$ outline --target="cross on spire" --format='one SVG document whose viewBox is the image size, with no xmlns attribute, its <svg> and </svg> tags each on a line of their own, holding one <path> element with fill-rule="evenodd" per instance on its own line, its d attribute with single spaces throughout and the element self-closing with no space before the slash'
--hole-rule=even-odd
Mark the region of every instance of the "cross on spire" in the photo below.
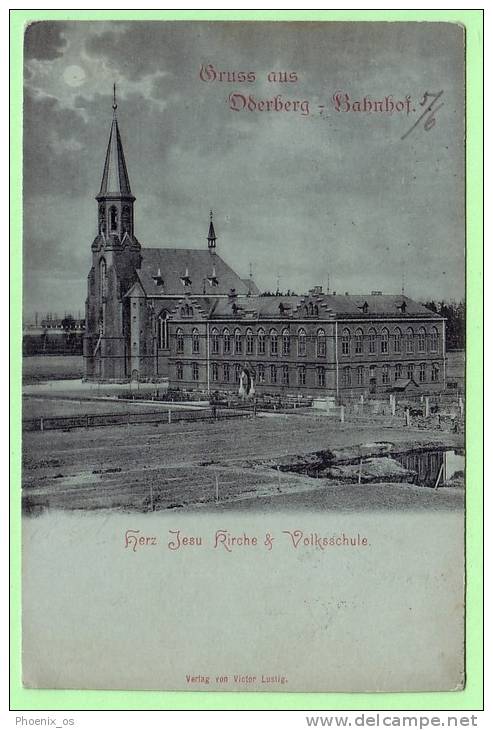
<svg viewBox="0 0 493 730">
<path fill-rule="evenodd" d="M 113 86 L 113 105 L 112 105 L 114 116 L 116 116 L 117 105 L 116 98 L 116 83 L 114 83 Z"/>
</svg>

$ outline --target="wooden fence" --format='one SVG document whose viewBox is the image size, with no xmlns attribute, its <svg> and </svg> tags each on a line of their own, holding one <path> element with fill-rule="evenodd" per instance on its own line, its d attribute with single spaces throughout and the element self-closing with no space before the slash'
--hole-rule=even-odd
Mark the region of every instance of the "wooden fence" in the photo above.
<svg viewBox="0 0 493 730">
<path fill-rule="evenodd" d="M 156 423 L 173 423 L 187 421 L 204 421 L 251 417 L 251 412 L 239 412 L 222 409 L 206 408 L 208 409 L 182 410 L 162 409 L 158 411 L 138 413 L 84 414 L 69 416 L 57 416 L 41 417 L 22 420 L 22 431 L 68 430 L 79 428 L 88 428 L 121 425 Z"/>
</svg>

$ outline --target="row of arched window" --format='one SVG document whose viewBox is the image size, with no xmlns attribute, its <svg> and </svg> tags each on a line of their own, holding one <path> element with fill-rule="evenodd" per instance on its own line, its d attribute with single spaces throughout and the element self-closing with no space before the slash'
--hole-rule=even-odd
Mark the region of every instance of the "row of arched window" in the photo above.
<svg viewBox="0 0 493 730">
<path fill-rule="evenodd" d="M 402 354 L 422 353 L 426 352 L 439 353 L 439 338 L 438 329 L 434 327 L 428 332 L 421 326 L 416 332 L 409 326 L 404 333 L 397 326 L 391 334 L 385 326 L 379 333 L 372 327 L 365 335 L 362 329 L 357 329 L 353 335 L 347 327 L 342 330 L 341 343 L 342 356 L 365 354 Z M 212 354 L 233 354 L 262 355 L 266 354 L 288 356 L 292 354 L 292 335 L 288 329 L 283 329 L 280 334 L 274 327 L 267 332 L 261 327 L 255 334 L 249 327 L 244 335 L 238 327 L 232 331 L 226 327 L 221 332 L 216 328 L 212 329 L 210 337 L 210 350 Z M 160 315 L 158 319 L 158 345 L 160 349 L 169 348 L 168 313 Z M 317 357 L 325 357 L 327 353 L 326 333 L 321 327 L 315 335 L 315 348 Z M 296 352 L 298 356 L 306 356 L 308 335 L 304 329 L 299 329 L 296 336 L 297 344 Z M 201 336 L 198 329 L 194 328 L 191 334 L 192 354 L 201 354 Z M 176 349 L 178 353 L 184 353 L 185 334 L 182 328 L 176 328 Z M 103 258 L 100 269 L 101 296 L 106 287 L 106 266 Z"/>
<path fill-rule="evenodd" d="M 434 326 L 428 333 L 423 326 L 415 332 L 411 326 L 404 333 L 397 326 L 391 334 L 387 328 L 383 328 L 379 333 L 372 327 L 365 335 L 362 329 L 357 329 L 353 335 L 347 327 L 342 331 L 341 342 L 341 351 L 343 356 L 370 354 L 407 354 L 426 352 L 439 353 L 439 338 L 438 329 Z M 210 334 L 210 350 L 212 354 L 233 354 L 262 355 L 266 354 L 288 356 L 292 354 L 292 335 L 288 329 L 283 329 L 280 334 L 274 327 L 267 332 L 261 327 L 255 334 L 249 327 L 244 334 L 239 328 L 234 329 L 224 328 L 221 332 L 215 327 Z M 169 348 L 168 321 L 167 315 L 159 315 L 159 348 Z M 315 337 L 315 348 L 317 357 L 325 357 L 327 353 L 327 343 L 325 330 L 319 328 Z M 298 356 L 305 356 L 307 352 L 307 340 L 310 339 L 304 329 L 299 329 L 296 336 L 297 344 L 296 351 Z M 191 332 L 192 353 L 199 354 L 201 350 L 199 329 L 195 328 Z M 179 327 L 176 331 L 177 353 L 184 353 L 185 332 Z"/>
<path fill-rule="evenodd" d="M 261 327 L 255 334 L 252 329 L 247 329 L 244 336 L 240 329 L 236 328 L 231 332 L 229 328 L 224 328 L 221 333 L 216 327 L 210 333 L 210 350 L 212 354 L 231 354 L 264 355 L 268 353 L 275 356 L 279 355 L 288 356 L 292 353 L 291 333 L 285 328 L 280 334 L 274 327 L 267 332 Z M 327 353 L 326 334 L 323 329 L 318 329 L 316 336 L 316 353 L 318 357 L 325 357 Z M 305 356 L 307 351 L 307 335 L 305 329 L 300 329 L 297 335 L 297 356 Z M 191 337 L 191 349 L 193 354 L 199 354 L 201 350 L 201 337 L 198 329 L 194 328 L 187 337 Z M 176 329 L 176 351 L 180 354 L 184 353 L 186 335 L 181 327 Z M 164 338 L 159 338 L 160 347 L 164 347 Z"/>
<path fill-rule="evenodd" d="M 107 229 L 107 222 L 110 233 L 118 231 L 118 211 L 117 207 L 113 205 L 109 207 L 107 220 L 106 217 L 106 210 L 104 204 L 101 204 L 99 211 L 99 233 L 106 233 Z M 127 205 L 123 205 L 121 213 L 122 230 L 130 232 L 131 228 L 131 208 Z"/>
<path fill-rule="evenodd" d="M 386 364 L 378 368 L 371 366 L 343 367 L 341 371 L 341 386 L 345 388 L 355 386 L 365 386 L 369 383 L 378 381 L 383 385 L 389 385 L 404 378 L 420 383 L 430 382 L 435 383 L 440 381 L 441 366 L 436 361 L 430 364 L 425 362 L 417 364 L 411 363 L 406 364 L 398 363 L 393 366 Z M 265 365 L 261 363 L 255 366 L 255 382 L 259 384 L 269 383 L 287 386 L 292 385 L 305 386 L 307 382 L 307 371 L 312 369 L 302 365 L 292 368 L 287 365 L 280 366 L 275 364 Z M 211 362 L 210 367 L 210 377 L 212 382 L 239 383 L 243 365 L 236 363 L 223 363 Z M 176 374 L 178 380 L 184 380 L 185 367 L 190 367 L 191 380 L 200 381 L 200 365 L 196 361 L 189 364 L 176 362 Z M 318 365 L 315 369 L 315 377 L 314 386 L 319 387 L 325 387 L 327 383 L 327 370 Z"/>
<path fill-rule="evenodd" d="M 430 382 L 439 382 L 440 378 L 440 363 L 433 362 L 430 367 L 429 363 L 418 363 L 420 364 L 409 363 L 405 364 L 397 363 L 393 366 L 385 364 L 378 370 L 380 374 L 380 380 L 382 385 L 391 384 L 392 380 L 397 381 L 403 379 L 411 379 L 419 383 Z M 361 386 L 366 385 L 368 381 L 376 380 L 377 378 L 377 369 L 374 365 L 367 368 L 360 366 L 353 368 L 347 366 L 342 368 L 342 387 L 349 387 L 353 385 Z"/>
<path fill-rule="evenodd" d="M 381 354 L 388 354 L 391 350 L 395 354 L 421 352 L 437 353 L 439 348 L 439 336 L 437 327 L 432 327 L 428 334 L 424 327 L 420 327 L 416 332 L 410 326 L 404 332 L 397 326 L 391 334 L 385 326 L 378 334 L 375 328 L 370 328 L 365 335 L 360 327 L 352 334 L 348 328 L 342 329 L 341 350 L 343 356 L 350 356 L 353 352 L 357 355 L 365 353 L 376 354 L 377 350 Z"/>
<path fill-rule="evenodd" d="M 302 386 L 306 385 L 307 377 L 307 366 L 299 366 L 295 369 L 290 369 L 287 365 L 279 366 L 274 364 L 268 365 L 258 364 L 255 370 L 255 382 L 260 384 L 267 383 L 287 386 L 296 384 Z M 210 377 L 212 382 L 239 383 L 240 377 L 244 367 L 238 363 L 223 363 L 211 362 L 210 367 Z M 326 369 L 322 367 L 315 367 L 315 382 L 318 387 L 326 387 Z M 199 363 L 193 362 L 189 364 L 191 380 L 196 381 L 200 379 Z M 183 380 L 186 366 L 183 362 L 176 362 L 176 380 Z"/>
</svg>

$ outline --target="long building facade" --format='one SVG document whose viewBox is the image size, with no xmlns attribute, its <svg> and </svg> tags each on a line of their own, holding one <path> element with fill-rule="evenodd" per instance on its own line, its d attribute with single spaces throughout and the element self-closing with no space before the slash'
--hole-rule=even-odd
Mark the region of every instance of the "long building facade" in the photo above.
<svg viewBox="0 0 493 730">
<path fill-rule="evenodd" d="M 86 379 L 109 381 L 144 380 L 167 381 L 171 387 L 207 391 L 239 391 L 247 395 L 260 392 L 330 396 L 340 401 L 360 396 L 371 397 L 398 389 L 426 393 L 444 390 L 446 380 L 445 319 L 405 296 L 378 293 L 354 295 L 324 294 L 319 286 L 302 296 L 261 296 L 252 280 L 241 278 L 217 253 L 217 240 L 211 213 L 207 238 L 202 248 L 144 248 L 134 234 L 134 204 L 114 105 L 114 111 L 100 190 L 96 197 L 98 230 L 92 245 L 92 264 L 88 279 L 84 349 Z"/>
</svg>

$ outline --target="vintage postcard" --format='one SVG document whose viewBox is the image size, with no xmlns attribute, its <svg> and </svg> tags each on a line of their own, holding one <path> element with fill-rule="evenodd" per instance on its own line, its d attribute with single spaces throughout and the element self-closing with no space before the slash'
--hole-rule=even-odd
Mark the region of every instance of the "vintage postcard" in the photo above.
<svg viewBox="0 0 493 730">
<path fill-rule="evenodd" d="M 23 175 L 22 670 L 26 688 L 286 692 L 439 692 L 463 690 L 465 681 L 465 385 L 465 28 L 454 22 L 43 21 L 25 24 L 24 37 Z"/>
</svg>

